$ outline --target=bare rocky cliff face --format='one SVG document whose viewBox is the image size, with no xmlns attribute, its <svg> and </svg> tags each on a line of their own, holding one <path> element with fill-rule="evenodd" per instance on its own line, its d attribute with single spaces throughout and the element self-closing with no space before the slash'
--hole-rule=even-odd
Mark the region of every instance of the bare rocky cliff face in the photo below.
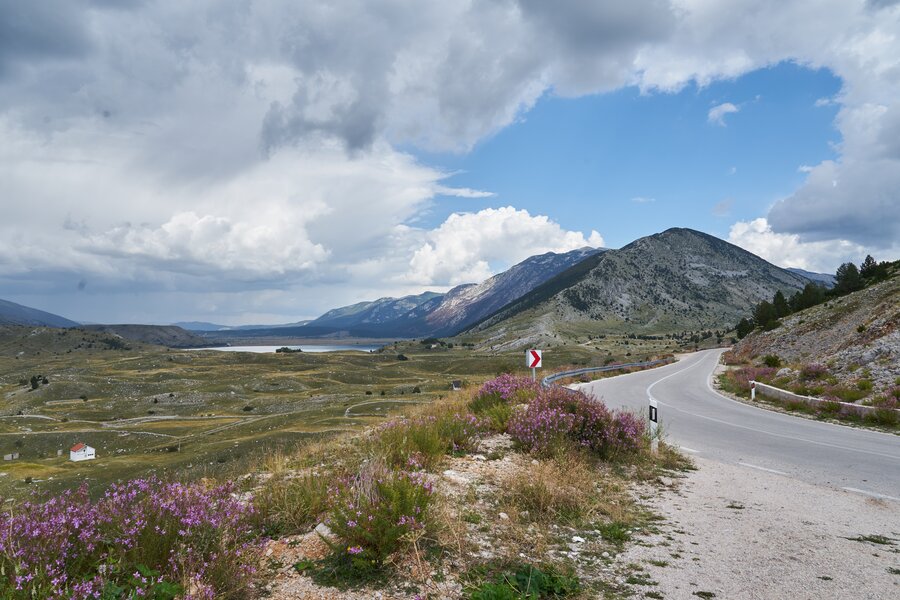
<svg viewBox="0 0 900 600">
<path fill-rule="evenodd" d="M 851 383 L 863 378 L 870 380 L 876 392 L 892 387 L 900 376 L 900 275 L 891 279 L 786 317 L 779 328 L 766 332 L 759 331 L 750 334 L 735 347 L 735 355 L 740 359 L 750 359 L 767 355 L 776 355 L 785 363 L 822 364 L 842 383 Z"/>
<path fill-rule="evenodd" d="M 697 231 L 676 228 L 640 239 L 619 250 L 611 250 L 596 258 L 591 268 L 585 272 L 577 266 L 549 281 L 489 318 L 476 328 L 504 327 L 503 322 L 528 312 L 528 319 L 546 329 L 548 324 L 597 321 L 625 327 L 634 332 L 655 333 L 704 329 L 729 328 L 748 313 L 754 304 L 773 295 L 778 289 L 788 295 L 802 288 L 810 280 L 780 268 L 730 243 Z"/>
<path fill-rule="evenodd" d="M 454 333 L 466 326 L 483 318 L 530 292 L 544 282 L 587 258 L 604 251 L 591 248 L 582 248 L 564 254 L 548 253 L 531 257 L 505 271 L 486 280 L 480 284 L 453 288 L 444 297 L 439 307 L 426 317 L 427 322 L 440 336 Z"/>
<path fill-rule="evenodd" d="M 351 331 L 366 331 L 369 335 L 406 337 L 451 335 L 513 301 L 575 264 L 602 251 L 594 248 L 582 248 L 565 253 L 548 253 L 530 257 L 507 270 L 478 284 L 467 284 L 454 287 L 445 294 L 426 292 L 420 295 L 401 298 L 384 298 L 371 302 L 365 302 L 331 310 L 307 325 L 314 327 L 346 328 Z"/>
</svg>

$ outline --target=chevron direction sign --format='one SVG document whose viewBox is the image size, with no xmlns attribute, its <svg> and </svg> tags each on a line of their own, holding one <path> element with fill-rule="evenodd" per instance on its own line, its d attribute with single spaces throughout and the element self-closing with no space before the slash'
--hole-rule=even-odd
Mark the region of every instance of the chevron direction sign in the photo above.
<svg viewBox="0 0 900 600">
<path fill-rule="evenodd" d="M 526 366 L 532 369 L 541 368 L 542 358 L 542 351 L 535 349 L 530 349 L 526 351 Z"/>
</svg>

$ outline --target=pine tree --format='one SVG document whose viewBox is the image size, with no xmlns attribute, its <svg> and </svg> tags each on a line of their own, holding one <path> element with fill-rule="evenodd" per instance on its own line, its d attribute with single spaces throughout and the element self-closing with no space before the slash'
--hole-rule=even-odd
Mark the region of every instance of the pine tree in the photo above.
<svg viewBox="0 0 900 600">
<path fill-rule="evenodd" d="M 776 318 L 780 319 L 792 313 L 791 309 L 783 293 L 779 289 L 775 294 L 773 298 L 773 306 Z"/>
<path fill-rule="evenodd" d="M 847 294 L 863 288 L 863 282 L 858 269 L 852 262 L 842 264 L 837 270 L 835 275 L 836 281 L 833 289 L 835 294 L 840 295 Z"/>
<path fill-rule="evenodd" d="M 870 255 L 867 255 L 863 262 L 861 264 L 859 269 L 859 273 L 861 277 L 866 278 L 872 278 L 876 273 L 878 265 L 874 258 Z"/>
</svg>

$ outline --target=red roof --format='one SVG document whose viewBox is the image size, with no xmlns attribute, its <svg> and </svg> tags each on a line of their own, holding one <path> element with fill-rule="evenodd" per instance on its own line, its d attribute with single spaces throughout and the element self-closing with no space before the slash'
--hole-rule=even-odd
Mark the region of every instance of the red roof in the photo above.
<svg viewBox="0 0 900 600">
<path fill-rule="evenodd" d="M 72 452 L 77 452 L 85 448 L 87 446 L 83 443 L 79 442 L 74 446 L 71 449 Z"/>
</svg>

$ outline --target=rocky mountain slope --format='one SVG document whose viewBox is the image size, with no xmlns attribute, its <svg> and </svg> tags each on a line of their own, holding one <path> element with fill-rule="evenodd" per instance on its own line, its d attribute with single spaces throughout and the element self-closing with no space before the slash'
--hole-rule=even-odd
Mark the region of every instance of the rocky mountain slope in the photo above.
<svg viewBox="0 0 900 600">
<path fill-rule="evenodd" d="M 399 298 L 386 297 L 374 301 L 363 302 L 331 310 L 311 322 L 307 325 L 318 327 L 353 328 L 392 325 L 402 329 L 405 321 L 418 319 L 432 310 L 440 304 L 443 295 L 433 292 L 425 292 L 418 295 L 412 295 Z"/>
<path fill-rule="evenodd" d="M 777 289 L 789 295 L 802 287 L 810 280 L 772 264 L 736 246 L 712 236 L 688 229 L 675 228 L 636 241 L 619 250 L 611 250 L 576 265 L 490 316 L 467 332 L 495 344 L 527 344 L 554 339 L 567 332 L 598 333 L 621 332 L 654 334 L 694 330 L 730 329 L 755 303 L 772 296 Z"/>
<path fill-rule="evenodd" d="M 126 340 L 142 343 L 177 348 L 203 347 L 209 345 L 208 340 L 176 326 L 122 324 L 120 325 L 93 325 L 79 326 L 82 330 L 110 334 Z"/>
<path fill-rule="evenodd" d="M 529 258 L 479 284 L 465 284 L 451 289 L 445 295 L 432 292 L 400 298 L 384 298 L 371 302 L 364 302 L 332 310 L 307 325 L 311 327 L 330 328 L 365 333 L 367 337 L 391 337 L 442 336 L 451 335 L 513 301 L 567 269 L 603 251 L 586 247 L 565 253 L 547 253 Z"/>
<path fill-rule="evenodd" d="M 0 325 L 14 325 L 37 326 L 62 327 L 73 327 L 78 325 L 78 323 L 57 315 L 8 301 L 0 299 Z"/>
<path fill-rule="evenodd" d="M 480 284 L 453 288 L 444 297 L 440 305 L 425 318 L 426 322 L 440 335 L 452 334 L 469 325 L 486 317 L 511 302 L 523 296 L 553 277 L 588 258 L 604 252 L 603 250 L 586 247 L 562 254 L 549 252 L 541 255 L 533 256 L 503 272 L 488 279 Z"/>
<path fill-rule="evenodd" d="M 737 359 L 752 359 L 760 356 L 775 355 L 788 364 L 822 364 L 840 383 L 854 383 L 863 378 L 872 382 L 875 392 L 893 386 L 900 375 L 900 272 L 892 278 L 850 294 L 807 309 L 784 318 L 780 327 L 771 331 L 757 331 L 744 338 L 734 349 Z"/>
<path fill-rule="evenodd" d="M 813 272 L 797 268 L 787 268 L 786 270 L 799 275 L 828 288 L 834 287 L 835 281 L 835 275 L 833 274 Z"/>
</svg>

